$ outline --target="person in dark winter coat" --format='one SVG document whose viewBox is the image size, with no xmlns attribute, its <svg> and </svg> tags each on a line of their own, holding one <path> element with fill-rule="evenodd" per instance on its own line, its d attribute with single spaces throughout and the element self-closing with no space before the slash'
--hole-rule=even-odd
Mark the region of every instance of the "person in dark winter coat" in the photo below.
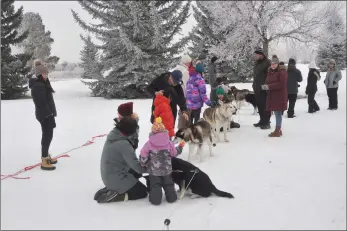
<svg viewBox="0 0 347 231">
<path fill-rule="evenodd" d="M 217 81 L 216 83 L 217 75 L 217 68 L 215 62 L 219 59 L 215 56 L 213 57 L 212 57 L 210 62 L 208 65 L 208 80 L 211 88 L 210 95 L 210 100 L 212 101 L 216 101 L 217 99 L 217 97 L 215 93 L 216 89 L 218 85 Z"/>
<path fill-rule="evenodd" d="M 139 118 L 137 114 L 133 112 L 133 102 L 129 102 L 127 103 L 126 103 L 119 105 L 118 110 L 118 117 L 114 119 L 115 123 L 118 124 L 120 120 L 124 117 L 129 116 L 136 120 L 138 124 Z M 134 147 L 135 151 L 138 147 L 139 139 L 139 124 L 138 126 L 137 124 L 137 128 L 135 133 L 134 133 L 128 137 Z"/>
<path fill-rule="evenodd" d="M 135 149 L 130 138 L 136 131 L 138 127 L 137 121 L 130 116 L 125 116 L 120 119 L 112 131 L 108 135 L 102 151 L 100 167 L 101 177 L 105 187 L 97 192 L 93 198 L 99 203 L 115 202 L 141 199 L 147 197 L 147 188 L 138 180 L 144 171 L 135 153 Z"/>
<path fill-rule="evenodd" d="M 33 101 L 35 105 L 35 111 L 36 119 L 40 122 L 42 131 L 41 148 L 41 170 L 55 170 L 56 168 L 53 164 L 57 164 L 57 160 L 53 158 L 49 155 L 49 149 L 51 142 L 53 138 L 53 131 L 56 126 L 55 118 L 57 114 L 56 108 L 53 96 L 54 91 L 52 87 L 48 78 L 48 68 L 39 60 L 34 60 L 34 76 L 29 77 L 29 88 L 31 88 L 31 93 Z"/>
<path fill-rule="evenodd" d="M 288 75 L 287 82 L 287 87 L 289 106 L 287 111 L 287 115 L 289 119 L 295 117 L 294 109 L 297 98 L 299 84 L 297 83 L 302 82 L 303 78 L 300 70 L 297 69 L 295 65 L 296 65 L 296 61 L 294 59 L 290 58 L 288 63 L 287 74 Z"/>
<path fill-rule="evenodd" d="M 339 85 L 339 82 L 342 78 L 341 71 L 336 68 L 336 64 L 335 60 L 331 59 L 329 62 L 329 68 L 327 72 L 326 77 L 324 81 L 325 84 L 327 89 L 327 94 L 329 98 L 329 105 L 328 110 L 337 110 L 338 106 L 338 98 L 337 93 Z"/>
<path fill-rule="evenodd" d="M 307 81 L 306 91 L 305 92 L 308 97 L 308 106 L 309 104 L 308 112 L 310 113 L 314 113 L 320 110 L 320 108 L 315 100 L 315 95 L 317 91 L 317 80 L 318 82 L 321 78 L 320 73 L 317 69 L 316 65 L 314 61 L 312 61 L 309 65 L 309 71 Z"/>
<path fill-rule="evenodd" d="M 271 67 L 269 68 L 265 84 L 261 86 L 263 90 L 268 90 L 266 106 L 266 110 L 270 112 L 273 111 L 275 115 L 276 121 L 276 127 L 275 131 L 269 134 L 269 137 L 278 137 L 282 136 L 282 112 L 287 110 L 288 93 L 287 92 L 287 72 L 284 63 L 281 65 L 279 65 L 279 59 L 274 55 L 271 61 Z"/>
<path fill-rule="evenodd" d="M 167 202 L 172 203 L 177 200 L 177 195 L 175 189 L 174 183 L 171 176 L 172 170 L 171 157 L 174 157 L 182 153 L 184 142 L 183 142 L 176 148 L 173 143 L 170 139 L 167 130 L 162 122 L 161 117 L 157 117 L 154 122 L 152 127 L 152 131 L 149 137 L 149 141 L 146 142 L 141 150 L 140 154 L 140 158 L 141 164 L 147 168 L 149 175 L 150 185 L 149 200 L 153 205 L 157 205 L 161 204 L 162 198 L 162 188 L 164 189 L 166 197 Z"/>
<path fill-rule="evenodd" d="M 267 73 L 270 66 L 270 61 L 265 55 L 262 49 L 261 48 L 257 48 L 255 52 L 256 64 L 253 69 L 253 85 L 252 83 L 253 90 L 255 94 L 256 102 L 260 119 L 258 123 L 254 124 L 255 127 L 259 127 L 262 129 L 269 129 L 270 127 L 270 123 L 271 113 L 267 111 L 266 110 L 266 106 L 267 92 L 263 90 L 261 86 L 265 84 Z"/>
<path fill-rule="evenodd" d="M 149 85 L 147 89 L 153 96 L 153 100 L 151 112 L 151 117 L 150 121 L 153 125 L 154 119 L 153 112 L 155 108 L 154 103 L 155 95 L 159 94 L 163 95 L 163 92 L 166 91 L 170 92 L 170 100 L 171 98 L 170 104 L 174 119 L 174 125 L 176 120 L 177 114 L 177 104 L 179 107 L 183 117 L 187 120 L 189 119 L 187 110 L 186 101 L 182 86 L 181 87 L 182 81 L 182 72 L 178 70 L 174 70 L 173 72 L 164 73 L 153 80 Z"/>
<path fill-rule="evenodd" d="M 190 111 L 190 123 L 193 124 L 197 122 L 200 119 L 201 109 L 202 108 L 204 103 L 209 106 L 211 106 L 211 103 L 206 94 L 206 87 L 205 82 L 201 74 L 202 73 L 204 72 L 204 67 L 202 63 L 198 63 L 200 64 L 197 64 L 194 71 L 190 71 L 189 73 L 190 77 L 188 81 L 187 80 L 186 91 L 186 97 L 187 107 Z"/>
</svg>

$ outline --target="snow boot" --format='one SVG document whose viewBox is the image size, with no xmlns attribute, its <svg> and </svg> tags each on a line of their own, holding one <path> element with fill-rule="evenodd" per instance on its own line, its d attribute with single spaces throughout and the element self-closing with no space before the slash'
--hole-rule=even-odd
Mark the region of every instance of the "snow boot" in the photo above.
<svg viewBox="0 0 347 231">
<path fill-rule="evenodd" d="M 51 164 L 57 164 L 58 160 L 57 162 L 57 159 L 51 157 L 51 155 L 48 155 L 49 161 L 50 159 Z"/>
<path fill-rule="evenodd" d="M 276 127 L 275 131 L 269 134 L 268 136 L 271 137 L 278 137 L 282 136 L 282 132 L 280 127 Z"/>
<path fill-rule="evenodd" d="M 268 124 L 262 125 L 260 125 L 260 128 L 263 130 L 270 129 L 271 127 L 269 123 Z"/>
<path fill-rule="evenodd" d="M 56 168 L 57 167 L 53 166 L 49 158 L 50 157 L 45 157 L 47 158 L 40 158 L 42 159 L 41 168 L 43 170 L 55 170 Z"/>
</svg>

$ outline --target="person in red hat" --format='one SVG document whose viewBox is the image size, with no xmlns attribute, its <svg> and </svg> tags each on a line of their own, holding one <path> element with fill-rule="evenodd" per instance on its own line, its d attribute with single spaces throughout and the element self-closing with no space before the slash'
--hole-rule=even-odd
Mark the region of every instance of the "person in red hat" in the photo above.
<svg viewBox="0 0 347 231">
<path fill-rule="evenodd" d="M 119 105 L 118 110 L 118 117 L 114 119 L 115 123 L 118 124 L 121 119 L 125 117 L 130 117 L 134 119 L 138 122 L 139 118 L 137 114 L 133 112 L 133 102 L 129 102 L 127 103 L 126 103 Z M 135 151 L 138 147 L 139 138 L 138 140 L 139 134 L 139 125 L 137 125 L 137 129 L 135 133 L 132 134 L 129 138 L 133 144 Z"/>
</svg>

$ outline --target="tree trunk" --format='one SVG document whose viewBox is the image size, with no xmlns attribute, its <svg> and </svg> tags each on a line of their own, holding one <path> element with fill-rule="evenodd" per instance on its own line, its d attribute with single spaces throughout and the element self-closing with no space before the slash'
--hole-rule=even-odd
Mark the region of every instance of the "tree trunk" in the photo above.
<svg viewBox="0 0 347 231">
<path fill-rule="evenodd" d="M 269 41 L 268 42 L 267 40 L 262 42 L 263 44 L 263 51 L 266 57 L 268 57 L 269 42 Z"/>
</svg>

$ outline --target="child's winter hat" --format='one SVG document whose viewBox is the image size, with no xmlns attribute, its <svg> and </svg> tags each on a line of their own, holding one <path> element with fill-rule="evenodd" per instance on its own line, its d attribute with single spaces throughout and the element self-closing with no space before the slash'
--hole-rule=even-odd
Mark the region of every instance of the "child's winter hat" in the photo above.
<svg viewBox="0 0 347 231">
<path fill-rule="evenodd" d="M 220 87 L 216 89 L 216 95 L 224 95 L 225 93 L 224 89 L 221 87 Z"/>
<path fill-rule="evenodd" d="M 273 55 L 271 61 L 272 64 L 275 64 L 273 63 L 279 64 L 279 60 L 277 56 L 278 55 Z"/>
<path fill-rule="evenodd" d="M 152 126 L 152 133 L 156 133 L 164 131 L 166 131 L 166 129 L 163 123 L 162 124 L 162 119 L 161 117 L 157 117 L 154 122 Z"/>
<path fill-rule="evenodd" d="M 119 105 L 118 109 L 118 113 L 122 116 L 124 117 L 127 116 L 131 116 L 133 113 L 133 102 L 129 102 L 127 103 L 126 103 Z"/>
<path fill-rule="evenodd" d="M 48 68 L 40 61 L 42 60 L 37 59 L 34 61 L 34 65 L 33 70 L 35 75 L 38 76 L 39 76 L 45 73 L 48 73 Z"/>
<path fill-rule="evenodd" d="M 199 62 L 201 63 L 198 63 L 195 67 L 196 72 L 200 73 L 204 73 L 205 70 L 204 67 L 203 63 Z"/>
</svg>

